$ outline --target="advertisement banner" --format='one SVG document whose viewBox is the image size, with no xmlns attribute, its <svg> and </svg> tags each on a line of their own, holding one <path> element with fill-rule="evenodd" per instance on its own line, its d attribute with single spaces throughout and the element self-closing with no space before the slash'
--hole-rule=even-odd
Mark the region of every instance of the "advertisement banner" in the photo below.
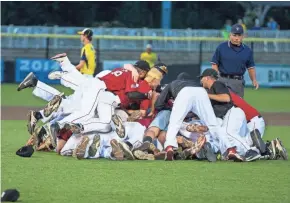
<svg viewBox="0 0 290 203">
<path fill-rule="evenodd" d="M 122 68 L 124 64 L 133 64 L 137 61 L 127 60 L 104 60 L 103 63 L 103 70 L 112 70 L 116 68 Z"/>
<path fill-rule="evenodd" d="M 1 70 L 0 74 L 1 74 L 0 82 L 3 82 L 4 80 L 4 62 L 1 57 L 0 62 L 0 72 Z"/>
<path fill-rule="evenodd" d="M 265 87 L 290 87 L 290 65 L 286 65 L 272 64 L 271 65 L 265 64 L 256 64 L 256 74 L 257 82 L 258 80 L 260 86 Z M 247 70 L 244 76 L 246 86 L 252 86 L 252 82 L 249 76 L 248 72 Z M 207 63 L 205 63 L 201 65 L 201 72 L 207 68 L 211 68 L 211 64 Z"/>
<path fill-rule="evenodd" d="M 50 84 L 58 84 L 61 82 L 58 80 L 52 80 L 48 79 L 48 74 L 53 71 L 57 70 L 61 70 L 60 65 L 56 62 L 51 60 L 45 59 L 28 59 L 18 58 L 17 60 L 16 58 L 15 69 L 15 82 L 19 83 L 20 82 L 26 77 L 26 75 L 32 72 L 36 75 L 39 80 L 45 83 Z"/>
</svg>

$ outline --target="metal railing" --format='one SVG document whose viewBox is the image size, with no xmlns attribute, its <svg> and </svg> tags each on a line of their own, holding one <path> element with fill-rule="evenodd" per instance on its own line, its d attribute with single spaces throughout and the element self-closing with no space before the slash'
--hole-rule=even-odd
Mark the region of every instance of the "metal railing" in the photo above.
<svg viewBox="0 0 290 203">
<path fill-rule="evenodd" d="M 147 43 L 152 43 L 155 50 L 158 51 L 174 50 L 179 51 L 198 51 L 200 48 L 200 43 L 197 39 L 205 37 L 209 39 L 212 38 L 219 38 L 219 40 L 203 40 L 202 47 L 203 51 L 213 52 L 220 42 L 227 39 L 222 39 L 222 30 L 195 30 L 189 29 L 181 30 L 173 29 L 169 30 L 163 29 L 153 29 L 141 28 L 137 29 L 119 28 L 92 28 L 94 32 L 94 36 L 99 36 L 99 48 L 105 50 L 137 50 L 144 49 Z M 76 32 L 83 29 L 83 27 L 60 27 L 56 26 L 52 27 L 36 26 L 32 26 L 28 27 L 24 26 L 1 26 L 1 33 L 6 33 L 5 37 L 1 35 L 1 48 L 7 48 L 11 49 L 16 48 L 45 49 L 45 48 L 54 49 L 79 49 L 81 45 L 79 38 L 75 36 Z M 279 41 L 279 39 L 290 39 L 290 31 L 274 31 L 268 30 L 252 31 L 250 29 L 247 33 L 247 38 L 261 39 L 259 40 L 252 40 L 251 48 L 252 48 L 257 52 L 290 52 L 290 43 L 286 41 Z M 38 34 L 48 34 L 49 41 L 46 37 L 39 37 Z M 59 35 L 71 36 L 75 37 L 54 37 Z M 120 39 L 121 36 L 128 36 L 127 40 Z M 35 37 L 25 36 L 29 34 L 31 35 L 35 34 Z M 102 36 L 111 36 L 111 38 L 102 38 Z M 177 40 L 180 39 L 187 39 L 185 40 Z"/>
</svg>

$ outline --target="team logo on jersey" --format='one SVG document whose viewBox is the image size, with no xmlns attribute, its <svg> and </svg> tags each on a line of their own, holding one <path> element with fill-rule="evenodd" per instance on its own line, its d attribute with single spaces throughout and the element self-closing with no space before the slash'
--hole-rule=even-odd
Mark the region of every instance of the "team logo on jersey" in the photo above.
<svg viewBox="0 0 290 203">
<path fill-rule="evenodd" d="M 139 86 L 139 84 L 135 83 L 137 84 L 133 84 L 132 83 L 131 88 L 138 88 Z"/>
</svg>

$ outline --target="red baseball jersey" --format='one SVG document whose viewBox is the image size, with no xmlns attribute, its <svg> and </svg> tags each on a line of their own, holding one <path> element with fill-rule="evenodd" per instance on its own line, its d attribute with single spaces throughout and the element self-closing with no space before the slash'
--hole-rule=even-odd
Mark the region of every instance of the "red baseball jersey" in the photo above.
<svg viewBox="0 0 290 203">
<path fill-rule="evenodd" d="M 137 91 L 138 85 L 133 80 L 131 71 L 129 71 L 123 68 L 119 68 L 115 69 L 110 73 L 100 78 L 100 80 L 104 81 L 107 87 L 107 90 L 114 92 L 114 91 L 118 91 L 123 90 L 126 92 L 128 92 Z"/>
<path fill-rule="evenodd" d="M 144 80 L 139 82 L 138 92 L 146 94 L 145 93 L 151 92 L 150 91 L 152 90 L 150 86 L 147 81 Z M 139 102 L 140 104 L 140 110 L 146 110 L 150 108 L 151 106 L 151 101 L 152 100 L 147 99 L 143 100 Z"/>
<path fill-rule="evenodd" d="M 113 93 L 117 95 L 119 98 L 121 102 L 121 108 L 123 109 L 127 109 L 130 104 L 130 101 L 125 92 L 125 90 L 121 90 L 119 91 L 114 91 Z"/>
<path fill-rule="evenodd" d="M 231 91 L 230 90 L 230 95 L 232 99 L 233 104 L 238 107 L 242 109 L 244 112 L 246 116 L 246 120 L 249 121 L 253 118 L 260 115 L 260 113 L 253 107 L 249 104 L 243 99 L 239 96 Z"/>
</svg>

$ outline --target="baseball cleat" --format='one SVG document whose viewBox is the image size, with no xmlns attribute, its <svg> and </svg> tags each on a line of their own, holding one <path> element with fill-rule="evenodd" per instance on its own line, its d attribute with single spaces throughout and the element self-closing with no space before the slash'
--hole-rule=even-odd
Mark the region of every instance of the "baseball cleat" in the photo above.
<svg viewBox="0 0 290 203">
<path fill-rule="evenodd" d="M 283 145 L 280 139 L 278 138 L 275 139 L 276 143 L 276 146 L 275 144 L 277 151 L 278 149 L 278 155 L 284 160 L 288 160 L 288 154 L 286 149 Z"/>
<path fill-rule="evenodd" d="M 194 146 L 194 143 L 190 140 L 186 138 L 183 136 L 177 136 L 177 141 L 180 146 L 185 149 L 186 148 L 190 148 Z"/>
<path fill-rule="evenodd" d="M 37 84 L 38 80 L 34 74 L 33 72 L 30 72 L 25 78 L 19 85 L 17 89 L 17 91 L 21 91 L 23 89 L 31 87 L 35 87 Z"/>
<path fill-rule="evenodd" d="M 146 141 L 143 143 L 138 147 L 133 149 L 136 150 L 145 151 L 147 152 L 156 154 L 160 152 L 160 150 L 156 148 L 156 146 L 154 144 L 147 141 Z"/>
<path fill-rule="evenodd" d="M 200 133 L 209 131 L 208 130 L 208 127 L 203 125 L 191 124 L 189 124 L 186 128 L 187 131 L 192 132 L 196 132 Z"/>
<path fill-rule="evenodd" d="M 37 120 L 35 116 L 36 112 L 34 111 L 30 111 L 28 115 L 28 122 L 27 126 L 28 128 L 28 132 L 32 135 L 35 129 L 36 124 L 38 120 Z"/>
<path fill-rule="evenodd" d="M 110 142 L 112 148 L 111 157 L 113 160 L 117 160 L 120 161 L 124 160 L 124 153 L 121 148 L 117 140 L 116 139 L 112 139 Z"/>
<path fill-rule="evenodd" d="M 96 155 L 97 151 L 100 146 L 100 136 L 101 135 L 98 134 L 94 135 L 93 141 L 89 148 L 88 153 L 89 157 L 94 157 Z"/>
<path fill-rule="evenodd" d="M 48 78 L 51 80 L 59 80 L 63 77 L 62 76 L 68 73 L 67 71 L 53 71 L 48 74 Z"/>
<path fill-rule="evenodd" d="M 171 146 L 167 146 L 169 147 L 166 147 L 166 150 L 165 159 L 163 160 L 168 161 L 173 161 L 174 159 L 174 152 L 172 147 Z"/>
<path fill-rule="evenodd" d="M 181 157 L 181 161 L 182 160 L 192 159 L 192 152 L 191 148 L 188 148 L 179 153 L 179 156 Z"/>
<path fill-rule="evenodd" d="M 245 155 L 245 160 L 248 162 L 258 160 L 261 156 L 261 154 L 254 150 L 251 149 L 247 151 Z"/>
<path fill-rule="evenodd" d="M 78 123 L 65 123 L 64 128 L 67 130 L 71 130 L 72 132 L 72 133 L 76 134 L 80 134 L 84 129 L 82 124 Z"/>
<path fill-rule="evenodd" d="M 216 154 L 215 154 L 213 149 L 210 143 L 208 142 L 206 142 L 203 147 L 204 153 L 204 154 L 206 158 L 209 162 L 215 162 L 217 161 L 217 157 Z"/>
<path fill-rule="evenodd" d="M 83 159 L 84 159 L 85 155 L 86 149 L 90 140 L 88 136 L 83 136 L 81 141 L 75 149 L 73 153 L 73 156 L 77 158 L 78 160 Z"/>
<path fill-rule="evenodd" d="M 261 154 L 262 154 L 266 152 L 266 145 L 264 141 L 263 141 L 260 133 L 258 129 L 256 129 L 250 132 L 251 138 L 253 142 L 253 145 L 258 148 Z"/>
<path fill-rule="evenodd" d="M 132 152 L 129 147 L 125 142 L 119 141 L 118 142 L 120 147 L 124 153 L 124 158 L 126 158 L 128 160 L 134 160 L 135 158 Z"/>
<path fill-rule="evenodd" d="M 44 113 L 43 113 L 45 117 L 49 117 L 53 111 L 54 112 L 57 111 L 62 101 L 62 96 L 63 98 L 64 93 L 60 93 L 62 94 L 56 95 L 54 96 L 50 102 L 47 102 L 49 103 L 45 106 L 44 111 Z"/>
<path fill-rule="evenodd" d="M 167 153 L 163 151 L 161 152 L 160 152 L 154 155 L 155 160 L 165 160 L 166 154 Z"/>
<path fill-rule="evenodd" d="M 46 131 L 44 127 L 42 126 L 38 126 L 40 127 L 35 127 L 35 128 L 32 135 L 34 138 L 33 137 L 34 145 L 37 146 L 42 142 L 43 142 L 43 138 L 46 133 Z"/>
<path fill-rule="evenodd" d="M 50 137 L 51 143 L 51 145 L 54 147 L 52 148 L 56 148 L 57 144 L 57 138 L 59 130 L 59 127 L 57 123 L 55 124 L 47 124 L 43 126 L 46 131 L 46 135 Z"/>
<path fill-rule="evenodd" d="M 56 62 L 62 63 L 65 59 L 69 59 L 68 58 L 66 53 L 61 53 L 63 54 L 58 54 L 53 57 L 51 57 L 51 60 L 58 61 Z"/>
<path fill-rule="evenodd" d="M 120 138 L 124 138 L 125 136 L 125 127 L 123 125 L 122 120 L 118 115 L 115 114 L 112 116 L 112 120 L 115 126 L 115 130 L 117 134 Z"/>
<path fill-rule="evenodd" d="M 193 155 L 197 153 L 202 149 L 206 142 L 206 139 L 205 134 L 204 136 L 203 134 L 199 136 L 196 142 L 194 142 L 194 144 L 192 148 L 190 149 L 192 149 L 192 153 Z"/>
<path fill-rule="evenodd" d="M 270 160 L 274 160 L 278 158 L 277 157 L 278 152 L 276 148 L 276 144 L 275 140 L 271 140 L 273 141 L 267 141 L 266 146 L 267 146 L 267 150 L 265 155 L 263 156 L 267 156 L 268 155 Z"/>
<path fill-rule="evenodd" d="M 139 150 L 135 150 L 133 153 L 136 158 L 136 159 L 141 160 L 155 160 L 155 158 L 153 154 L 149 154 L 146 152 Z"/>
<path fill-rule="evenodd" d="M 227 160 L 228 158 L 228 160 L 232 160 L 236 162 L 242 162 L 244 161 L 244 157 L 240 156 L 236 151 L 235 149 L 231 148 L 228 152 Z"/>
</svg>

